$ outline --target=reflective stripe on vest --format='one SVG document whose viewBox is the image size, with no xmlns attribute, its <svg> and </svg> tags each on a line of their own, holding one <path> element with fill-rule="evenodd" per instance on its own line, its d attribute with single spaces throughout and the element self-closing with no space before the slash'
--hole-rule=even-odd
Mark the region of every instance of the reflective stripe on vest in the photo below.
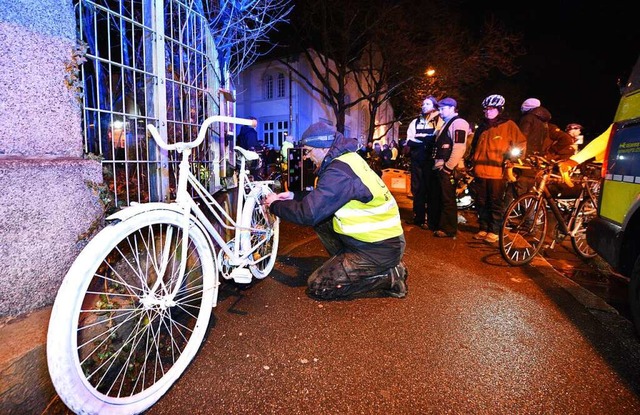
<svg viewBox="0 0 640 415">
<path fill-rule="evenodd" d="M 333 219 L 333 227 L 336 232 L 364 242 L 377 242 L 402 235 L 403 233 L 398 205 L 381 178 L 374 172 L 370 168 L 361 156 L 353 152 L 341 155 L 337 159 L 349 165 L 356 174 L 373 195 L 373 199 L 366 204 L 356 200 L 351 200 L 335 213 Z"/>
</svg>

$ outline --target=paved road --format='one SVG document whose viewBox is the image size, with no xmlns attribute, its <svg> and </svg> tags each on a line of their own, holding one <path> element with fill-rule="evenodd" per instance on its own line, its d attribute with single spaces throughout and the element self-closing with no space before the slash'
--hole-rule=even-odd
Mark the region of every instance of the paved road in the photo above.
<svg viewBox="0 0 640 415">
<path fill-rule="evenodd" d="M 405 227 L 408 244 L 405 258 L 409 271 L 409 295 L 406 299 L 368 298 L 349 301 L 317 302 L 304 294 L 306 276 L 328 256 L 310 229 L 282 223 L 282 247 L 276 267 L 269 277 L 245 287 L 224 283 L 207 341 L 183 377 L 147 414 L 396 414 L 452 413 L 457 414 L 635 414 L 640 413 L 640 344 L 629 322 L 600 299 L 558 273 L 540 258 L 530 266 L 510 267 L 502 260 L 496 248 L 471 239 L 474 229 L 464 224 L 457 240 L 434 238 L 431 233 L 415 227 Z M 403 199 L 403 216 L 410 214 Z"/>
</svg>

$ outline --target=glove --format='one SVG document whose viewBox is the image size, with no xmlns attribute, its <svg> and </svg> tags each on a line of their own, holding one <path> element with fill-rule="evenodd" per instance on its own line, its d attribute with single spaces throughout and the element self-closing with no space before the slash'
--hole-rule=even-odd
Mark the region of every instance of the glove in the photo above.
<svg viewBox="0 0 640 415">
<path fill-rule="evenodd" d="M 571 188 L 574 186 L 570 176 L 571 171 L 579 164 L 573 160 L 569 159 L 559 162 L 558 166 L 563 180 L 566 185 Z"/>
<path fill-rule="evenodd" d="M 506 167 L 504 171 L 504 174 L 506 179 L 508 183 L 513 183 L 517 181 L 517 177 L 515 175 L 513 171 L 513 166 L 510 162 Z"/>
<path fill-rule="evenodd" d="M 558 165 L 559 169 L 562 174 L 567 173 L 568 173 L 574 169 L 578 164 L 575 160 L 568 159 L 558 163 Z"/>
</svg>

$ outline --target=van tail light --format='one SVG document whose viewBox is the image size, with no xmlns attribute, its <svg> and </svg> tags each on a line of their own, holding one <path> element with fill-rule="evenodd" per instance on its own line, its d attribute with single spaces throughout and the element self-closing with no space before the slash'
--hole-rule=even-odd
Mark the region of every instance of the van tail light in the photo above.
<svg viewBox="0 0 640 415">
<path fill-rule="evenodd" d="M 608 167 L 608 163 L 611 145 L 612 145 L 612 138 L 616 132 L 618 127 L 617 123 L 614 123 L 612 126 L 609 137 L 607 143 L 605 152 L 603 160 L 603 163 L 601 171 L 601 177 L 604 179 L 606 175 Z"/>
</svg>

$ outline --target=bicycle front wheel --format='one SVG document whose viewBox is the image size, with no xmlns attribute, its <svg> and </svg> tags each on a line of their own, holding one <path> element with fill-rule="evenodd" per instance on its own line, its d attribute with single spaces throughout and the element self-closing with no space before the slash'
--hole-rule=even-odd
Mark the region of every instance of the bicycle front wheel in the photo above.
<svg viewBox="0 0 640 415">
<path fill-rule="evenodd" d="M 135 216 L 103 229 L 81 252 L 66 275 L 56 297 L 49 323 L 47 342 L 47 359 L 51 379 L 61 399 L 74 413 L 99 414 L 135 414 L 144 411 L 156 402 L 182 374 L 199 349 L 207 330 L 212 308 L 215 304 L 218 286 L 215 266 L 207 238 L 197 226 L 190 223 L 187 248 L 183 251 L 184 219 L 182 215 L 168 210 L 157 210 Z"/>
<path fill-rule="evenodd" d="M 521 195 L 510 203 L 505 213 L 503 224 L 499 236 L 499 244 L 501 255 L 510 265 L 519 266 L 529 263 L 540 250 L 545 240 L 547 229 L 547 219 L 546 204 L 543 198 L 531 193 Z"/>
<path fill-rule="evenodd" d="M 579 204 L 576 214 L 572 218 L 568 228 L 571 230 L 571 243 L 576 253 L 583 259 L 587 259 L 595 257 L 598 254 L 588 245 L 586 237 L 586 229 L 589 222 L 597 216 L 597 208 L 593 200 L 589 196 Z"/>
<path fill-rule="evenodd" d="M 254 277 L 261 279 L 265 278 L 272 270 L 275 264 L 279 242 L 279 227 L 280 219 L 276 216 L 270 213 L 266 205 L 263 204 L 263 200 L 269 193 L 273 193 L 269 188 L 265 186 L 258 191 L 257 189 L 248 195 L 244 205 L 241 226 L 245 228 L 252 228 L 249 232 L 244 234 L 241 238 L 241 247 L 244 252 L 251 251 L 251 261 L 249 268 Z"/>
</svg>

